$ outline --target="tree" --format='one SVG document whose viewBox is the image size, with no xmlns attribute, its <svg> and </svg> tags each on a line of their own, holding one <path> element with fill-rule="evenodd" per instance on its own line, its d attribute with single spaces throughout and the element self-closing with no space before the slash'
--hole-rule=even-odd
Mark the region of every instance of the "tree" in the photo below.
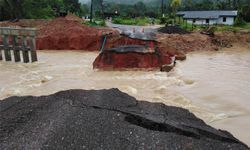
<svg viewBox="0 0 250 150">
<path fill-rule="evenodd" d="M 49 6 L 48 0 L 35 0 L 37 1 L 31 0 L 25 0 L 22 6 L 25 11 L 24 12 L 24 17 L 28 19 L 42 19 L 42 18 L 46 19 L 54 17 L 56 15 L 55 12 L 51 6 L 50 4 Z"/>
<path fill-rule="evenodd" d="M 250 22 L 250 4 L 247 4 L 243 5 L 241 10 L 240 13 L 240 14 L 245 21 Z"/>
<path fill-rule="evenodd" d="M 204 0 L 199 3 L 196 3 L 194 7 L 196 10 L 214 10 L 215 9 L 213 0 Z M 224 2 L 224 0 L 223 1 L 223 6 L 226 6 L 226 2 Z M 218 3 L 221 1 L 216 2 Z"/>
<path fill-rule="evenodd" d="M 177 9 L 181 4 L 182 1 L 180 0 L 172 0 L 171 2 L 171 6 L 173 10 L 173 17 L 175 23 L 175 21 Z"/>
<path fill-rule="evenodd" d="M 21 5 L 23 1 L 24 0 L 1 0 L 0 3 L 0 9 L 1 13 L 0 16 L 0 20 L 9 19 L 13 19 L 20 18 L 22 15 L 22 9 Z"/>
<path fill-rule="evenodd" d="M 220 10 L 225 10 L 227 7 L 227 3 L 224 1 L 219 1 L 217 5 L 217 8 Z"/>
<path fill-rule="evenodd" d="M 84 13 L 84 10 L 86 12 L 79 1 L 80 0 L 0 0 L 0 20 L 10 20 L 22 18 L 33 19 L 43 19 L 56 17 L 61 12 L 71 12 L 76 14 L 80 16 Z"/>
<path fill-rule="evenodd" d="M 231 0 L 227 0 L 228 2 L 227 1 L 228 5 L 227 3 L 228 9 L 232 8 L 232 1 Z"/>
<path fill-rule="evenodd" d="M 181 5 L 182 1 L 180 0 L 172 0 L 171 2 L 171 6 L 173 9 L 174 13 L 176 13 L 178 7 Z"/>
<path fill-rule="evenodd" d="M 142 2 L 140 1 L 141 2 L 137 2 L 134 6 L 134 11 L 136 15 L 136 17 L 143 16 L 144 16 L 147 9 L 146 5 Z"/>
</svg>

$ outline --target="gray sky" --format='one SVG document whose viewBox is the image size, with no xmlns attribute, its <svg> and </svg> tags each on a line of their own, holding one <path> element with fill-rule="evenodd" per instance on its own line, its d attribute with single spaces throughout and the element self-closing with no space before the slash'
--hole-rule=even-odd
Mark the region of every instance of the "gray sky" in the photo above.
<svg viewBox="0 0 250 150">
<path fill-rule="evenodd" d="M 79 0 L 80 2 L 85 3 L 91 1 L 89 0 Z"/>
</svg>

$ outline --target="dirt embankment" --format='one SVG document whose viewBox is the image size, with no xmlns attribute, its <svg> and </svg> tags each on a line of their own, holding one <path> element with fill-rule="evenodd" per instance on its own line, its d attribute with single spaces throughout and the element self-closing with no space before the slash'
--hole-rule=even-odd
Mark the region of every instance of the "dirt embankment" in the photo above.
<svg viewBox="0 0 250 150">
<path fill-rule="evenodd" d="M 173 50 L 175 49 L 182 52 L 188 52 L 202 50 L 212 50 L 218 47 L 212 44 L 212 38 L 209 37 L 209 36 L 198 33 L 192 33 L 190 34 L 182 34 L 184 35 L 176 34 L 158 34 L 157 37 L 160 44 L 160 46 L 164 47 L 165 49 L 172 48 L 170 49 Z"/>
<path fill-rule="evenodd" d="M 232 45 L 237 45 L 250 48 L 250 31 L 239 31 L 235 33 L 233 32 L 219 32 L 212 36 L 205 35 L 198 32 L 194 32 L 189 34 L 158 34 L 157 37 L 159 44 L 159 49 L 164 52 L 169 53 L 173 55 L 177 55 L 177 58 L 180 57 L 180 59 L 185 58 L 185 54 L 192 51 L 208 50 L 219 50 L 219 49 L 227 47 L 228 48 L 234 46 Z"/>
<path fill-rule="evenodd" d="M 64 49 L 71 50 L 87 50 L 92 51 L 97 50 L 100 48 L 101 44 L 101 38 L 102 34 L 105 34 L 105 32 L 113 32 L 110 30 L 101 30 L 83 25 L 77 21 L 74 21 L 68 20 L 64 18 L 58 18 L 54 20 L 53 20 L 46 25 L 48 26 L 44 26 L 38 31 L 37 42 L 37 49 L 43 50 L 44 49 L 51 50 L 49 49 L 66 50 Z"/>
<path fill-rule="evenodd" d="M 237 45 L 244 47 L 250 48 L 250 30 L 241 30 L 237 32 L 221 32 L 215 33 L 215 37 L 212 42 L 216 45 L 220 47 L 230 47 L 236 44 Z"/>
</svg>

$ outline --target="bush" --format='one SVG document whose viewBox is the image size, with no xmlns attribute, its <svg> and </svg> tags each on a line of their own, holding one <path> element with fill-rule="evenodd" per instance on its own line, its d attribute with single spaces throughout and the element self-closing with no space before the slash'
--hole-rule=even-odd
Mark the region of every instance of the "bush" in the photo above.
<svg viewBox="0 0 250 150">
<path fill-rule="evenodd" d="M 161 17 L 160 20 L 160 24 L 166 24 L 167 22 L 167 18 L 165 17 Z"/>
<path fill-rule="evenodd" d="M 241 14 L 244 20 L 248 22 L 250 22 L 250 4 L 246 4 L 248 5 L 244 5 L 241 10 Z"/>
<path fill-rule="evenodd" d="M 98 26 L 106 26 L 106 24 L 104 20 L 94 20 L 93 22 L 87 21 L 82 24 L 84 24 L 88 26 L 95 26 L 93 27 Z"/>
<path fill-rule="evenodd" d="M 246 24 L 246 23 L 241 16 L 237 16 L 235 20 L 234 26 L 235 25 L 236 26 L 240 26 Z"/>
</svg>

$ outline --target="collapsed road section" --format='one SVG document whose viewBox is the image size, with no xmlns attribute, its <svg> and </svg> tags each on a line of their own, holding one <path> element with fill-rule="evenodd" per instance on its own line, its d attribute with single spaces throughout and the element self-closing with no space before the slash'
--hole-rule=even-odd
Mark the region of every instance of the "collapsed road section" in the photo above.
<svg viewBox="0 0 250 150">
<path fill-rule="evenodd" d="M 189 149 L 199 149 L 208 150 L 212 149 L 227 150 L 246 150 L 250 148 L 235 138 L 229 133 L 225 131 L 215 129 L 207 125 L 187 110 L 180 108 L 167 106 L 163 104 L 138 101 L 134 98 L 116 89 L 92 91 L 82 90 L 72 90 L 60 92 L 48 96 L 34 97 L 30 96 L 22 97 L 11 97 L 4 100 L 0 101 L 0 119 L 1 123 L 0 130 L 0 149 L 107 149 L 111 150 L 124 149 L 174 149 L 178 150 Z"/>
<path fill-rule="evenodd" d="M 114 36 L 112 36 L 112 33 L 104 36 L 101 51 L 99 55 L 95 60 L 93 64 L 93 69 L 112 70 L 117 69 L 121 70 L 132 69 L 159 69 L 163 66 L 168 65 L 169 70 L 163 69 L 160 70 L 169 71 L 174 67 L 175 56 L 167 53 L 163 53 L 158 50 L 158 43 L 156 39 L 156 30 L 152 29 L 148 29 L 145 31 L 144 27 L 135 26 L 115 25 L 111 23 L 108 23 L 110 27 L 117 29 L 122 36 L 122 39 L 128 39 L 123 42 L 118 40 L 114 40 Z"/>
<path fill-rule="evenodd" d="M 141 68 L 146 69 L 158 69 L 167 64 L 171 64 L 172 62 L 171 56 L 167 54 L 164 54 L 159 51 L 155 48 L 150 48 L 149 46 L 139 45 L 123 45 L 125 46 L 121 46 L 109 49 L 106 49 L 100 53 L 98 57 L 95 60 L 93 64 L 94 69 L 111 70 L 115 70 L 119 69 L 120 70 L 133 69 L 137 69 Z"/>
</svg>

